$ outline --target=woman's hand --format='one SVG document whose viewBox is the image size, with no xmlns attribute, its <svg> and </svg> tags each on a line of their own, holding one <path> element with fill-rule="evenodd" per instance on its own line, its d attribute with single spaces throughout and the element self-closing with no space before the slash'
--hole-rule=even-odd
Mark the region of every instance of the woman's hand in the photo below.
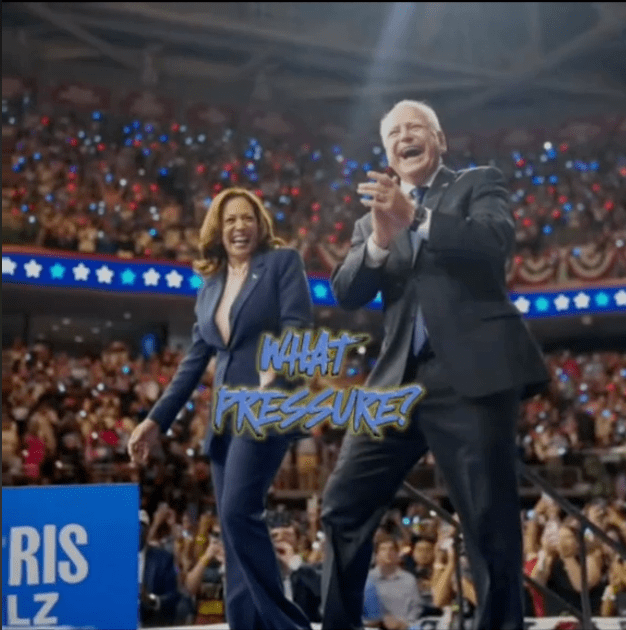
<svg viewBox="0 0 626 630">
<path fill-rule="evenodd" d="M 129 439 L 128 446 L 128 452 L 132 463 L 138 465 L 144 465 L 147 461 L 150 451 L 158 442 L 160 431 L 159 425 L 153 420 L 146 418 L 134 429 Z"/>
</svg>

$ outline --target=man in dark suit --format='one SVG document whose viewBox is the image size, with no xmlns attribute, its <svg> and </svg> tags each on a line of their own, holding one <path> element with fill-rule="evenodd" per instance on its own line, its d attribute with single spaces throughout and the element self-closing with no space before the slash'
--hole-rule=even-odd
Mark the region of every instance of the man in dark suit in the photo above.
<svg viewBox="0 0 626 630">
<path fill-rule="evenodd" d="M 364 586 L 371 556 L 373 533 L 408 471 L 430 447 L 446 480 L 451 500 L 460 517 L 478 600 L 474 628 L 507 630 L 523 628 L 522 579 L 522 544 L 516 471 L 515 435 L 520 399 L 540 391 L 550 379 L 540 352 L 515 306 L 508 300 L 505 282 L 505 264 L 514 244 L 514 227 L 503 177 L 496 168 L 480 167 L 454 173 L 441 163 L 447 145 L 435 112 L 422 102 L 401 101 L 381 120 L 381 134 L 389 164 L 398 178 L 375 172 L 367 173 L 372 180 L 357 187 L 369 212 L 355 223 L 350 251 L 333 274 L 332 287 L 340 306 L 351 310 L 366 306 L 381 290 L 384 310 L 384 336 L 379 358 L 368 380 L 368 387 L 386 388 L 416 381 L 427 389 L 405 430 L 389 430 L 382 441 L 363 435 L 346 435 L 336 468 L 327 484 L 322 511 L 327 543 L 322 589 L 324 630 L 360 628 Z"/>
<path fill-rule="evenodd" d="M 146 512 L 141 509 L 140 518 L 139 581 L 140 591 L 140 619 L 141 627 L 153 627 L 173 624 L 176 616 L 176 606 L 180 598 L 174 561 L 174 556 L 168 551 L 147 544 L 147 537 L 150 521 Z"/>
<path fill-rule="evenodd" d="M 299 546 L 300 535 L 298 526 L 293 523 L 284 527 L 275 527 L 270 531 L 278 559 L 286 597 L 298 605 L 312 623 L 321 621 L 321 565 L 313 564 L 304 561 L 302 555 L 296 551 Z"/>
</svg>

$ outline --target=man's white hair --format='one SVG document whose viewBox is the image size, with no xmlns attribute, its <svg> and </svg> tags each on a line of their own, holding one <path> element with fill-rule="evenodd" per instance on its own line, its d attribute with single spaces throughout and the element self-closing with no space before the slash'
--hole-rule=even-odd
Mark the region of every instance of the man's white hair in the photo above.
<svg viewBox="0 0 626 630">
<path fill-rule="evenodd" d="M 384 140 L 383 131 L 384 125 L 389 116 L 396 110 L 400 108 L 409 106 L 418 110 L 424 114 L 432 128 L 436 131 L 441 131 L 441 128 L 438 117 L 433 108 L 423 101 L 419 101 L 406 99 L 395 104 L 382 118 L 380 122 L 380 135 Z"/>
</svg>

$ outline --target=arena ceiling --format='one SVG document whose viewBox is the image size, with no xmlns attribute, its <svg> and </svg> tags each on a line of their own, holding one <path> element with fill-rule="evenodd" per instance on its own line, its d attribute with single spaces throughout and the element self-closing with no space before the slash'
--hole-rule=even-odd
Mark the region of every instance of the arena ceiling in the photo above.
<svg viewBox="0 0 626 630">
<path fill-rule="evenodd" d="M 256 102 L 285 110 L 323 114 L 343 123 L 379 110 L 401 97 L 427 98 L 447 121 L 461 121 L 510 112 L 522 117 L 529 112 L 546 116 L 576 109 L 620 111 L 626 107 L 626 3 L 597 2 L 425 3 L 132 2 L 2 2 L 3 71 L 44 72 L 75 79 L 106 77 L 163 91 L 175 91 L 180 97 L 212 97 L 223 101 Z"/>
</svg>

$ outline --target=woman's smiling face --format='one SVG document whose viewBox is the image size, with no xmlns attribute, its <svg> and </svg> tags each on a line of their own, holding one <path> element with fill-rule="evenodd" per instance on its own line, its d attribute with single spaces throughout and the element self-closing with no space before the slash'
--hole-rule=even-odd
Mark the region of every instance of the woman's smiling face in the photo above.
<svg viewBox="0 0 626 630">
<path fill-rule="evenodd" d="M 222 216 L 222 242 L 230 262 L 244 262 L 249 260 L 258 246 L 259 240 L 259 223 L 253 206 L 244 196 L 236 196 L 228 199 L 224 204 Z"/>
</svg>

